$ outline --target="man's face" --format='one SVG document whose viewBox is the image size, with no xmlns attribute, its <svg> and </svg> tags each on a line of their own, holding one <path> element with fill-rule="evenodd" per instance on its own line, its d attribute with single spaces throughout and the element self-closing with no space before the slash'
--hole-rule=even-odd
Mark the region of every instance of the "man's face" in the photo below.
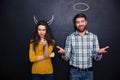
<svg viewBox="0 0 120 80">
<path fill-rule="evenodd" d="M 76 18 L 75 24 L 78 32 L 84 32 L 86 30 L 87 22 L 84 17 L 79 17 L 81 18 Z"/>
</svg>

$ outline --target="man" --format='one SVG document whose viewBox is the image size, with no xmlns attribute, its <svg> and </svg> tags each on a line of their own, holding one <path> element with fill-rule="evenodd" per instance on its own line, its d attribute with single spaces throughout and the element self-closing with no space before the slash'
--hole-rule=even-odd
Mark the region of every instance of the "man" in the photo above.
<svg viewBox="0 0 120 80">
<path fill-rule="evenodd" d="M 65 45 L 65 49 L 64 49 L 59 46 L 56 47 L 59 49 L 58 53 L 63 54 L 62 57 L 63 59 L 67 61 L 69 60 L 70 68 L 70 80 L 93 80 L 92 61 L 92 57 L 93 58 L 98 61 L 99 60 L 102 58 L 102 54 L 106 53 L 107 51 L 105 50 L 109 48 L 109 46 L 107 46 L 103 48 L 99 49 L 99 45 L 97 36 L 94 34 L 90 32 L 88 32 L 87 28 L 86 30 L 87 26 L 87 20 L 85 14 L 81 13 L 76 15 L 75 14 L 74 20 L 74 24 L 76 31 L 71 34 L 68 36 L 67 36 Z"/>
</svg>

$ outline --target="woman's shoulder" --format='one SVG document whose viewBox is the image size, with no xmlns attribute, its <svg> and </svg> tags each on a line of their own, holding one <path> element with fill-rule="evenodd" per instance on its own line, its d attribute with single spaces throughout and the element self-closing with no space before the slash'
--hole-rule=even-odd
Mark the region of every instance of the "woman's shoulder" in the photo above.
<svg viewBox="0 0 120 80">
<path fill-rule="evenodd" d="M 49 44 L 51 45 L 55 45 L 55 39 L 52 39 L 51 43 Z"/>
<path fill-rule="evenodd" d="M 55 39 L 53 39 L 52 40 L 55 44 Z"/>
<path fill-rule="evenodd" d="M 32 38 L 29 42 L 29 44 L 33 44 L 33 41 Z"/>
</svg>

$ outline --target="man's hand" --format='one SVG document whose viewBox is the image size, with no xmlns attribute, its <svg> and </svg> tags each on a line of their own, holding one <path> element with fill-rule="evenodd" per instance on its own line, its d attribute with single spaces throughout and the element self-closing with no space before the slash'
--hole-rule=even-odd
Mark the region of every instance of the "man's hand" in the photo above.
<svg viewBox="0 0 120 80">
<path fill-rule="evenodd" d="M 55 46 L 59 49 L 58 52 L 58 53 L 63 54 L 65 54 L 65 50 L 59 46 Z"/>
<path fill-rule="evenodd" d="M 107 53 L 107 48 L 108 50 L 109 46 L 105 46 L 107 47 L 104 47 L 98 50 L 97 52 L 98 54 L 102 54 Z"/>
</svg>

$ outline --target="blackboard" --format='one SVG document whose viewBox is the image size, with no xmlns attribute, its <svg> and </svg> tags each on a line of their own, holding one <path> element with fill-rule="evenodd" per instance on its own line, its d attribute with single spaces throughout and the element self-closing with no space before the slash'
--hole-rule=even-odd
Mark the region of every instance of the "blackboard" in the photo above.
<svg viewBox="0 0 120 80">
<path fill-rule="evenodd" d="M 73 21 L 73 17 L 78 13 L 82 13 L 86 14 L 88 20 L 88 24 L 87 29 L 91 32 L 96 33 L 94 34 L 98 35 L 100 46 L 101 47 L 108 45 L 110 46 L 108 53 L 104 55 L 102 60 L 100 62 L 94 63 L 95 74 L 94 75 L 95 80 L 116 80 L 119 76 L 118 74 L 120 70 L 119 68 L 120 66 L 119 60 L 120 52 L 119 48 L 120 42 L 119 33 L 120 35 L 119 26 L 119 20 L 120 18 L 119 13 L 120 15 L 119 2 L 116 0 L 1 0 L 0 3 L 0 46 L 0 68 L 1 80 L 7 80 L 5 79 L 16 80 L 30 80 L 31 74 L 30 76 L 31 70 L 31 64 L 29 61 L 28 57 L 29 41 L 36 23 L 35 24 L 36 20 L 40 20 L 43 19 L 49 22 L 50 27 L 53 35 L 56 41 L 56 45 L 58 45 L 62 47 L 64 47 L 64 43 L 67 35 L 73 32 L 74 32 Z M 57 49 L 55 49 L 56 56 L 53 60 L 55 79 L 56 80 L 69 80 L 69 71 L 68 62 L 65 62 L 57 52 Z"/>
</svg>

